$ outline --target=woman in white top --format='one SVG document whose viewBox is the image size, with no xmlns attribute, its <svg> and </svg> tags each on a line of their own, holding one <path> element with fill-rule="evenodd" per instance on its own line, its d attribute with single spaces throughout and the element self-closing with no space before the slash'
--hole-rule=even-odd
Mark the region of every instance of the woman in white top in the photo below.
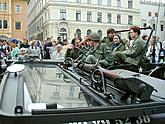
<svg viewBox="0 0 165 124">
<path fill-rule="evenodd" d="M 38 58 L 39 58 L 40 54 L 40 48 L 36 45 L 36 41 L 34 39 L 33 42 L 32 40 L 29 48 L 29 51 L 30 55 L 34 56 Z"/>
</svg>

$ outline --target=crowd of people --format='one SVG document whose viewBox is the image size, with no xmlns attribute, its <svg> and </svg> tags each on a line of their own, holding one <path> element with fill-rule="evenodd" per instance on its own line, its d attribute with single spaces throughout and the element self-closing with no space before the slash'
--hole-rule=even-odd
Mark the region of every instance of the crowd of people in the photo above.
<svg viewBox="0 0 165 124">
<path fill-rule="evenodd" d="M 83 61 L 87 63 L 94 64 L 98 62 L 99 65 L 106 68 L 114 65 L 115 64 L 119 64 L 130 63 L 134 65 L 138 65 L 142 62 L 152 62 L 157 63 L 165 61 L 165 41 L 159 41 L 159 36 L 153 36 L 148 43 L 147 41 L 149 36 L 141 34 L 140 28 L 136 26 L 132 26 L 130 29 L 130 36 L 128 40 L 123 40 L 120 35 L 116 33 L 115 29 L 111 28 L 107 30 L 107 36 L 102 39 L 98 33 L 93 33 L 89 36 L 85 36 L 84 39 L 77 37 L 73 38 L 70 44 L 68 43 L 67 39 L 62 40 L 61 37 L 58 37 L 57 40 L 52 40 L 51 38 L 47 38 L 47 39 L 44 43 L 36 39 L 30 41 L 24 37 L 22 42 L 18 42 L 17 38 L 10 41 L 0 40 L 0 59 L 15 60 L 23 59 L 30 55 L 40 59 L 50 59 L 54 60 L 59 59 L 65 60 L 63 59 L 70 57 L 76 62 Z"/>
</svg>

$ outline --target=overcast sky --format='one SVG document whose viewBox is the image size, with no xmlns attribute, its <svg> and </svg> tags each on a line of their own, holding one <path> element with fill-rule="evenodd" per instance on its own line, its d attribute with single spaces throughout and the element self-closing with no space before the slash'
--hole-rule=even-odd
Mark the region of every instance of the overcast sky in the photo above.
<svg viewBox="0 0 165 124">
<path fill-rule="evenodd" d="M 164 3 L 165 3 L 165 0 L 145 0 L 148 1 L 155 1 L 159 2 L 160 1 Z"/>
</svg>

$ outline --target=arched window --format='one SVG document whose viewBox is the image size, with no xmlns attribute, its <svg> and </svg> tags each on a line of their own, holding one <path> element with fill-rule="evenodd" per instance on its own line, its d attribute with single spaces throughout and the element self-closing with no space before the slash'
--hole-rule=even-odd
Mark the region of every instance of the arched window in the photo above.
<svg viewBox="0 0 165 124">
<path fill-rule="evenodd" d="M 97 32 L 100 36 L 102 39 L 102 31 L 101 30 L 97 30 L 99 31 Z"/>
<path fill-rule="evenodd" d="M 76 32 L 79 38 L 81 37 L 81 30 L 79 29 L 77 29 Z"/>
<path fill-rule="evenodd" d="M 67 39 L 67 30 L 65 28 L 61 28 L 60 31 L 60 37 L 63 39 L 61 40 Z"/>
<path fill-rule="evenodd" d="M 66 32 L 68 31 L 64 28 L 62 28 L 61 27 L 60 32 Z"/>
<path fill-rule="evenodd" d="M 87 35 L 89 36 L 92 32 L 89 28 L 87 31 Z"/>
<path fill-rule="evenodd" d="M 0 39 L 3 40 L 8 40 L 8 37 L 4 35 L 0 35 Z"/>
</svg>

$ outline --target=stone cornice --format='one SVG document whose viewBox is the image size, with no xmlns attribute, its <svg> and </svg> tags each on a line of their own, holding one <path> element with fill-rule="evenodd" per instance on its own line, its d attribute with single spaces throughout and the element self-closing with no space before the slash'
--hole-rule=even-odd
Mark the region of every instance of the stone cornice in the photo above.
<svg viewBox="0 0 165 124">
<path fill-rule="evenodd" d="M 160 5 L 165 7 L 165 3 L 154 1 L 156 2 L 152 1 L 141 0 L 140 3 L 146 4 L 149 5 L 157 5 L 157 7 L 160 3 Z"/>
</svg>

